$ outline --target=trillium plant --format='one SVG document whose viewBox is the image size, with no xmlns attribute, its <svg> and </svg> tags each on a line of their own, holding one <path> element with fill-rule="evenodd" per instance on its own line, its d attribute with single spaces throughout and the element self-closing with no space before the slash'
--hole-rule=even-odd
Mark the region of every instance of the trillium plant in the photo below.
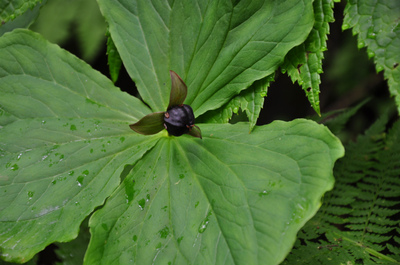
<svg viewBox="0 0 400 265">
<path fill-rule="evenodd" d="M 177 0 L 173 1 L 123 0 L 97 0 L 110 34 L 108 43 L 110 72 L 118 75 L 122 63 L 138 90 L 139 98 L 122 91 L 108 78 L 80 59 L 49 41 L 40 34 L 27 29 L 16 29 L 0 36 L 0 258 L 8 262 L 28 262 L 49 245 L 56 243 L 58 256 L 66 257 L 63 263 L 93 265 L 163 264 L 180 265 L 280 264 L 292 249 L 297 233 L 318 212 L 323 195 L 334 186 L 333 168 L 336 160 L 344 154 L 343 146 L 327 127 L 310 120 L 277 121 L 261 126 L 255 126 L 270 84 L 276 71 L 284 68 L 293 78 L 304 79 L 305 92 L 315 110 L 319 112 L 318 94 L 319 74 L 318 69 L 329 23 L 318 19 L 331 19 L 332 4 L 305 0 L 245 0 L 237 1 Z M 230 120 L 239 108 L 247 121 L 230 124 Z M 29 5 L 3 5 L 10 8 L 21 6 L 27 9 L 39 1 L 31 0 Z M 0 16 L 8 24 L 5 9 Z"/>
<path fill-rule="evenodd" d="M 194 124 L 195 119 L 192 108 L 188 105 L 183 104 L 187 95 L 187 87 L 183 80 L 172 70 L 170 71 L 171 81 L 171 90 L 168 108 L 166 112 L 157 112 L 149 114 L 144 117 L 136 123 L 129 125 L 131 129 L 141 134 L 148 135 L 156 134 L 165 128 L 171 136 L 180 136 L 186 133 L 195 137 L 202 138 L 200 128 Z"/>
</svg>

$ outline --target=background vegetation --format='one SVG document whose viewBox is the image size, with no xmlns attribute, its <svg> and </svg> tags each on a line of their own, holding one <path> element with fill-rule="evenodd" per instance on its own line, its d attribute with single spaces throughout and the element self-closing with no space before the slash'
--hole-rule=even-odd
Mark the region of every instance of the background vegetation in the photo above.
<svg viewBox="0 0 400 265">
<path fill-rule="evenodd" d="M 254 120 L 258 125 L 268 124 L 275 120 L 289 121 L 298 118 L 313 119 L 328 126 L 333 133 L 340 138 L 345 147 L 346 155 L 335 164 L 334 173 L 336 179 L 335 188 L 324 196 L 322 206 L 318 212 L 299 232 L 297 241 L 283 264 L 400 264 L 400 154 L 398 110 L 400 104 L 392 97 L 399 94 L 400 30 L 400 5 L 398 1 L 363 1 L 349 0 L 336 3 L 332 13 L 325 12 L 324 21 L 319 27 L 329 32 L 324 23 L 330 21 L 330 33 L 325 50 L 318 46 L 316 65 L 323 56 L 323 69 L 316 71 L 321 73 L 321 84 L 315 79 L 308 80 L 301 76 L 302 72 L 297 73 L 300 64 L 290 54 L 278 73 L 269 79 L 270 85 L 259 117 Z M 26 26 L 81 58 L 110 79 L 116 80 L 115 71 L 120 73 L 115 85 L 137 97 L 138 91 L 122 64 L 120 72 L 107 66 L 119 65 L 107 60 L 118 60 L 118 56 L 106 56 L 116 51 L 107 48 L 107 26 L 95 0 L 76 0 L 72 1 L 48 0 L 37 5 L 32 4 L 22 16 L 11 17 L 0 29 L 4 33 L 14 27 Z M 81 264 L 90 238 L 87 219 L 82 225 L 78 238 L 68 243 L 53 243 L 27 264 Z M 391 49 L 380 35 L 386 22 L 381 20 L 368 26 L 363 17 L 357 17 L 357 11 L 369 6 L 376 7 L 374 15 L 390 19 L 392 14 L 398 14 L 393 23 Z M 250 119 L 243 101 L 233 101 L 223 108 L 226 117 L 212 114 L 201 119 L 216 122 L 232 115 L 231 123 Z M 329 1 L 320 1 L 322 7 L 334 5 Z M 312 42 L 305 42 L 303 49 L 308 52 Z M 23 16 L 22 22 L 17 21 Z"/>
</svg>

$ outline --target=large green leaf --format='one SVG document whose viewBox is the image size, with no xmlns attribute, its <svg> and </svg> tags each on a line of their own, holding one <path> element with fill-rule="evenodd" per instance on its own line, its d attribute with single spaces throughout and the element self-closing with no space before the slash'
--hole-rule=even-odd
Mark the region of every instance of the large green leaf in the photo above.
<svg viewBox="0 0 400 265">
<path fill-rule="evenodd" d="M 0 21 L 2 24 L 14 19 L 18 16 L 22 15 L 24 13 L 30 9 L 33 9 L 37 4 L 41 2 L 41 0 L 1 0 L 0 3 Z"/>
<path fill-rule="evenodd" d="M 384 0 L 353 0 L 347 2 L 345 13 L 345 17 L 342 28 L 347 29 L 352 28 L 354 34 L 358 34 L 358 47 L 361 48 L 366 46 L 369 58 L 374 58 L 377 72 L 384 70 L 384 76 L 388 81 L 390 93 L 395 99 L 398 110 L 400 112 L 400 30 L 399 22 L 400 1 Z"/>
<path fill-rule="evenodd" d="M 291 0 L 285 1 L 275 0 L 253 1 L 248 0 L 240 1 L 223 0 L 215 1 L 169 1 L 165 0 L 139 1 L 113 0 L 98 0 L 101 10 L 109 24 L 110 32 L 127 70 L 135 82 L 144 101 L 155 111 L 165 111 L 168 104 L 169 86 L 168 70 L 172 70 L 182 77 L 189 89 L 186 104 L 191 105 L 197 116 L 209 110 L 218 108 L 242 90 L 250 86 L 254 81 L 259 80 L 274 72 L 283 60 L 288 51 L 305 40 L 312 27 L 314 20 L 312 2 L 304 0 Z"/>
<path fill-rule="evenodd" d="M 290 122 L 275 121 L 269 125 L 255 128 L 253 133 L 248 135 L 248 123 L 207 125 L 202 123 L 203 141 L 186 136 L 178 138 L 169 137 L 160 139 L 157 145 L 141 159 L 101 210 L 97 211 L 90 221 L 92 237 L 84 264 L 279 264 L 290 250 L 298 231 L 315 213 L 319 207 L 322 194 L 333 187 L 332 167 L 335 160 L 344 154 L 340 142 L 323 126 L 307 120 L 297 120 Z"/>
<path fill-rule="evenodd" d="M 155 144 L 156 139 L 133 134 L 128 125 L 150 112 L 139 100 L 121 92 L 106 78 L 75 57 L 55 46 L 50 44 L 39 36 L 28 31 L 19 30 L 4 35 L 0 40 L 0 112 L 0 242 L 1 256 L 7 260 L 25 261 L 53 241 L 68 241 L 76 237 L 81 221 L 97 207 L 102 204 L 120 182 L 120 175 L 125 165 L 138 159 Z"/>
<path fill-rule="evenodd" d="M 293 244 L 297 231 L 319 208 L 321 196 L 333 186 L 332 168 L 334 161 L 344 153 L 339 141 L 323 126 L 310 121 L 277 122 L 255 129 L 253 134 L 249 135 L 247 122 L 235 125 L 201 124 L 203 140 L 188 136 L 168 137 L 165 132 L 150 136 L 142 136 L 130 130 L 129 125 L 151 112 L 144 104 L 120 91 L 107 79 L 75 57 L 46 41 L 38 35 L 25 30 L 16 30 L 0 38 L 0 208 L 0 251 L 2 259 L 21 262 L 27 260 L 50 243 L 69 241 L 77 236 L 80 223 L 108 198 L 106 205 L 94 215 L 90 222 L 92 237 L 85 264 L 126 264 L 132 262 L 142 264 L 165 262 L 207 264 L 275 264 L 283 260 Z"/>
</svg>

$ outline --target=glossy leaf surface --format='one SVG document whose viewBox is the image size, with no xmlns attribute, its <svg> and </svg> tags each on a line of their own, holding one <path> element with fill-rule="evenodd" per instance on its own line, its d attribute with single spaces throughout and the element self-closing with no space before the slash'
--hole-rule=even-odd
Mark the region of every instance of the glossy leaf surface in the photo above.
<svg viewBox="0 0 400 265">
<path fill-rule="evenodd" d="M 171 84 L 171 90 L 169 104 L 167 109 L 169 110 L 170 108 L 175 106 L 182 105 L 184 102 L 186 98 L 187 94 L 187 87 L 183 80 L 180 78 L 178 74 L 173 71 L 170 70 Z"/>
<path fill-rule="evenodd" d="M 224 125 L 201 124 L 203 135 L 202 140 L 186 136 L 175 138 L 162 138 L 135 166 L 118 189 L 101 209 L 90 220 L 92 239 L 85 260 L 87 264 L 188 264 L 266 264 L 278 264 L 288 253 L 295 239 L 297 232 L 319 207 L 322 194 L 333 187 L 332 168 L 334 161 L 344 153 L 340 143 L 324 126 L 305 120 L 298 120 L 290 122 L 274 122 L 267 126 L 256 127 L 252 134 L 248 135 L 248 124 Z"/>
<path fill-rule="evenodd" d="M 138 133 L 145 135 L 150 135 L 155 134 L 159 132 L 164 129 L 163 122 L 164 124 L 164 112 L 155 112 L 157 113 L 152 113 L 147 115 L 141 119 L 136 123 L 130 125 L 130 128 Z"/>
<path fill-rule="evenodd" d="M 207 111 L 221 106 L 244 89 L 250 86 L 255 80 L 259 80 L 274 72 L 283 60 L 288 51 L 305 40 L 313 25 L 313 7 L 311 1 L 299 0 L 282 1 L 278 0 L 252 1 L 232 1 L 228 0 L 214 1 L 157 1 L 98 0 L 101 10 L 109 24 L 109 30 L 128 72 L 136 84 L 143 100 L 155 111 L 164 111 L 168 105 L 169 87 L 169 70 L 176 71 L 188 86 L 188 95 L 185 103 L 192 107 L 197 117 Z"/>
<path fill-rule="evenodd" d="M 120 176 L 126 164 L 138 159 L 155 144 L 156 139 L 133 134 L 128 125 L 150 111 L 139 100 L 121 92 L 106 78 L 75 57 L 55 46 L 50 44 L 38 35 L 28 31 L 20 30 L 4 35 L 0 40 L 0 110 L 0 238 L 1 258 L 25 261 L 54 241 L 68 241 L 76 237 L 81 221 L 107 198 L 120 182 Z"/>
<path fill-rule="evenodd" d="M 265 264 L 266 258 L 272 264 L 278 264 L 290 250 L 298 230 L 318 209 L 321 197 L 333 184 L 332 169 L 334 161 L 344 153 L 341 144 L 325 127 L 309 121 L 277 122 L 255 129 L 254 134 L 248 134 L 249 124 L 225 125 L 200 125 L 204 140 L 188 136 L 170 137 L 162 133 L 152 136 L 144 136 L 134 133 L 128 126 L 157 109 L 165 111 L 169 97 L 169 70 L 171 65 L 180 65 L 176 71 L 186 73 L 183 80 L 190 80 L 188 97 L 199 113 L 220 106 L 253 82 L 276 68 L 289 48 L 301 41 L 310 25 L 310 3 L 305 1 L 275 1 L 253 2 L 245 8 L 246 1 L 236 3 L 228 26 L 226 11 L 232 10 L 230 2 L 210 2 L 210 6 L 200 5 L 194 10 L 190 0 L 187 7 L 176 1 L 170 15 L 161 7 L 169 8 L 169 2 L 158 1 L 122 2 L 107 9 L 106 1 L 101 1 L 103 12 L 108 13 L 112 36 L 123 60 L 152 110 L 137 99 L 121 92 L 107 79 L 75 57 L 28 31 L 18 30 L 0 37 L 0 175 L 0 238 L 1 258 L 24 262 L 53 241 L 69 241 L 77 235 L 80 223 L 108 198 L 105 206 L 94 215 L 90 222 L 92 237 L 85 264 L 173 263 L 220 264 Z M 173 62 L 165 59 L 156 42 L 163 39 L 163 29 L 158 23 L 170 16 L 174 28 L 167 32 L 176 38 L 183 20 L 195 19 L 193 23 L 186 23 L 192 32 L 198 32 L 198 46 L 177 44 L 194 40 L 172 38 L 174 50 Z M 137 16 L 131 14 L 139 10 L 148 14 L 139 20 L 144 29 L 141 41 L 132 40 L 131 32 L 138 32 Z M 203 26 L 198 25 L 201 17 L 185 12 L 197 12 L 210 18 Z M 230 28 L 229 33 L 208 27 L 221 24 Z M 215 52 L 212 48 L 222 43 L 228 46 Z M 137 53 L 130 54 L 124 46 L 129 44 Z M 269 29 L 273 25 L 282 29 L 265 32 L 259 29 Z M 204 59 L 215 59 L 215 64 L 204 63 Z M 245 32 L 259 33 L 250 38 Z M 144 39 L 147 46 L 140 46 Z"/>
</svg>

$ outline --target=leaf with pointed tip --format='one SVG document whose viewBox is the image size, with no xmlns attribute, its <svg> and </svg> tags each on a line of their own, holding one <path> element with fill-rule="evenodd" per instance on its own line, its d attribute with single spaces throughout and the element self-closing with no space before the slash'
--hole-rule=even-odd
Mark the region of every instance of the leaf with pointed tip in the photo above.
<svg viewBox="0 0 400 265">
<path fill-rule="evenodd" d="M 170 108 L 174 106 L 178 106 L 183 104 L 186 98 L 187 94 L 187 87 L 183 80 L 174 71 L 170 70 L 171 82 L 171 90 L 169 104 L 167 109 L 169 110 Z"/>
<path fill-rule="evenodd" d="M 320 75 L 322 72 L 322 61 L 324 57 L 323 51 L 327 50 L 327 44 L 326 44 L 329 32 L 329 23 L 334 21 L 333 10 L 334 2 L 330 0 L 315 0 L 313 4 L 315 15 L 315 20 L 313 28 L 305 42 L 291 50 L 286 57 L 281 69 L 289 75 L 293 82 L 297 81 L 304 91 L 311 105 L 317 114 L 320 115 L 320 102 L 319 98 L 320 90 L 319 86 L 320 82 Z"/>
<path fill-rule="evenodd" d="M 150 135 L 155 134 L 159 132 L 164 129 L 164 116 L 165 112 L 155 112 L 157 113 L 152 113 L 147 115 L 138 121 L 137 123 L 129 125 L 131 129 L 138 133 L 145 135 Z"/>
<path fill-rule="evenodd" d="M 99 0 L 100 9 L 108 22 L 110 32 L 126 68 L 136 85 L 143 100 L 155 111 L 164 111 L 168 105 L 169 70 L 173 70 L 180 74 L 188 87 L 188 93 L 185 103 L 191 106 L 196 117 L 210 110 L 219 108 L 240 92 L 250 86 L 255 80 L 259 80 L 271 74 L 279 67 L 288 51 L 299 44 L 303 43 L 312 28 L 314 21 L 312 1 L 306 0 L 273 0 L 255 1 L 251 0 L 233 1 L 229 0 L 215 1 L 204 1 L 200 0 L 180 1 Z"/>
<path fill-rule="evenodd" d="M 188 133 L 189 135 L 202 139 L 201 131 L 199 127 L 195 125 L 194 125 Z"/>
<path fill-rule="evenodd" d="M 240 264 L 277 264 L 282 261 L 293 245 L 298 231 L 318 210 L 324 192 L 332 188 L 334 182 L 332 171 L 334 161 L 344 153 L 341 143 L 326 127 L 307 120 L 296 120 L 291 122 L 276 121 L 268 125 L 255 128 L 252 134 L 248 134 L 248 124 L 202 124 L 203 140 L 186 136 L 178 137 L 164 137 L 139 161 L 120 186 L 101 209 L 92 216 L 89 224 L 92 236 L 85 259 L 85 264 L 173 264 L 178 265 L 195 264 L 199 265 Z"/>
<path fill-rule="evenodd" d="M 71 240 L 77 236 L 81 222 L 113 192 L 119 184 L 125 165 L 138 160 L 157 143 L 159 138 L 139 135 L 129 129 L 129 124 L 151 112 L 141 101 L 122 92 L 108 79 L 85 63 L 56 45 L 51 44 L 38 34 L 25 30 L 15 30 L 0 37 L 0 217 L 0 257 L 8 261 L 24 262 L 53 242 L 65 242 Z"/>
<path fill-rule="evenodd" d="M 122 64 L 122 61 L 117 50 L 113 41 L 108 31 L 107 34 L 107 51 L 109 70 L 111 79 L 115 85 L 116 81 L 117 82 Z"/>
</svg>

